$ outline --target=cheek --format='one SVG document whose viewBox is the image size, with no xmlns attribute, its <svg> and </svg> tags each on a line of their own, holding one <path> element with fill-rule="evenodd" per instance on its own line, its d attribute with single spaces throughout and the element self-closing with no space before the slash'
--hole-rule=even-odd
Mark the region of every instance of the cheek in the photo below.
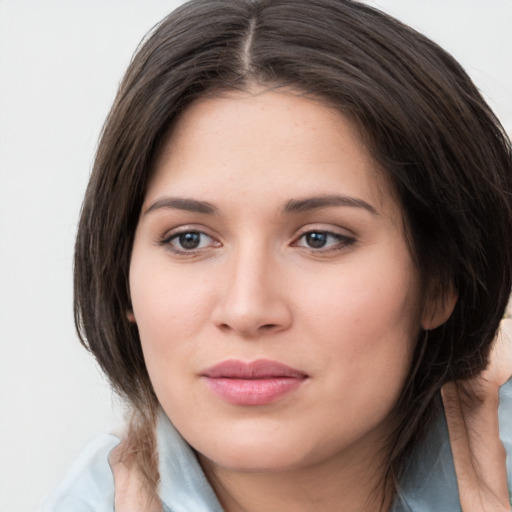
<svg viewBox="0 0 512 512">
<path fill-rule="evenodd" d="M 358 398 L 363 401 L 365 391 L 393 397 L 398 394 L 409 369 L 412 351 L 420 329 L 421 309 L 421 289 L 419 276 L 409 258 L 386 258 L 382 256 L 370 262 L 360 261 L 340 272 L 335 273 L 324 281 L 325 286 L 311 289 L 300 296 L 304 308 L 301 315 L 303 329 L 316 339 L 315 351 L 328 358 L 328 364 L 332 371 L 325 373 L 332 379 L 331 386 L 356 387 L 361 393 Z"/>
<path fill-rule="evenodd" d="M 295 294 L 297 307 L 302 309 L 300 316 L 326 334 L 333 336 L 336 332 L 340 335 L 334 337 L 343 339 L 345 334 L 359 333 L 358 337 L 360 348 L 376 343 L 382 338 L 394 334 L 403 339 L 419 329 L 421 314 L 421 289 L 417 273 L 408 259 L 403 264 L 390 262 L 372 260 L 370 264 L 363 262 L 340 269 L 336 269 L 329 275 L 325 275 L 322 284 L 318 283 L 303 290 L 296 290 Z"/>
<path fill-rule="evenodd" d="M 185 272 L 176 272 L 165 257 L 147 257 L 143 251 L 134 247 L 130 269 L 130 288 L 133 312 L 138 329 L 145 360 L 152 382 L 166 374 L 169 378 L 176 373 L 171 371 L 171 365 L 179 365 L 192 354 L 194 342 L 204 325 L 204 319 L 208 314 L 212 300 L 212 296 L 206 281 L 201 287 L 199 282 L 191 282 L 190 276 Z"/>
<path fill-rule="evenodd" d="M 132 304 L 140 338 L 145 363 L 153 388 L 160 402 L 166 411 L 181 410 L 187 405 L 180 403 L 180 397 L 185 396 L 182 391 L 189 383 L 187 379 L 189 368 L 193 367 L 195 354 L 194 340 L 199 329 L 202 304 L 196 293 L 186 292 L 190 288 L 185 287 L 185 293 L 178 292 L 183 283 L 176 282 L 171 286 L 167 284 L 165 279 L 156 279 L 137 272 L 135 267 L 131 276 L 132 290 Z"/>
<path fill-rule="evenodd" d="M 210 293 L 205 293 L 209 288 L 208 279 L 198 272 L 190 273 L 186 269 L 178 268 L 170 262 L 165 253 L 139 247 L 136 242 L 134 249 L 130 266 L 130 291 L 133 310 L 139 330 L 146 332 L 158 332 L 188 330 L 198 325 L 197 319 L 203 314 L 205 307 L 211 300 Z"/>
</svg>

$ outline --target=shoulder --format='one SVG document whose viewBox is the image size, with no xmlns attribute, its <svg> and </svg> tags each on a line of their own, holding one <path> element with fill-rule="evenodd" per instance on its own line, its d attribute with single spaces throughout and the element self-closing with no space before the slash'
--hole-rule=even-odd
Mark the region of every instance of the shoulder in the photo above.
<svg viewBox="0 0 512 512">
<path fill-rule="evenodd" d="M 120 441 L 118 437 L 110 434 L 101 434 L 96 437 L 86 446 L 58 486 L 44 502 L 37 512 L 114 512 L 114 482 L 108 459 L 109 454 Z"/>
<path fill-rule="evenodd" d="M 508 479 L 509 481 L 509 493 L 512 498 L 512 378 L 500 388 L 500 394 L 499 418 L 500 430 L 500 436 L 507 454 L 506 459 Z"/>
</svg>

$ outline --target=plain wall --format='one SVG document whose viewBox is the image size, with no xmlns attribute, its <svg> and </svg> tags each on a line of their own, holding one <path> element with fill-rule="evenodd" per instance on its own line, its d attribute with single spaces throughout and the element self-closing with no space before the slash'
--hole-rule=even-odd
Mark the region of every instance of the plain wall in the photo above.
<svg viewBox="0 0 512 512">
<path fill-rule="evenodd" d="M 33 511 L 42 498 L 59 480 L 80 449 L 97 431 L 113 429 L 120 421 L 120 410 L 91 358 L 79 344 L 74 330 L 72 307 L 72 255 L 76 224 L 100 129 L 115 94 L 116 87 L 141 37 L 160 19 L 181 2 L 177 0 L 0 0 L 0 512 Z M 433 38 L 459 59 L 487 97 L 510 133 L 512 128 L 512 0 L 378 0 L 372 2 Z"/>
</svg>

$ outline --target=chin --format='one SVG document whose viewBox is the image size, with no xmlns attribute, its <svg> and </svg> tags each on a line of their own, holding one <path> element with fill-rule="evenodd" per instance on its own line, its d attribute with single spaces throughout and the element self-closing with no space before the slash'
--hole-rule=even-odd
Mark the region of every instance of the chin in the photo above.
<svg viewBox="0 0 512 512">
<path fill-rule="evenodd" d="M 242 472 L 261 472 L 272 473 L 293 471 L 319 463 L 321 460 L 330 458 L 334 452 L 343 452 L 343 442 L 339 443 L 325 442 L 320 438 L 308 437 L 306 431 L 294 431 L 290 429 L 278 428 L 273 431 L 269 429 L 255 429 L 250 432 L 242 432 L 232 429 L 225 435 L 221 434 L 208 439 L 198 438 L 189 440 L 199 454 L 210 462 L 229 471 Z"/>
<path fill-rule="evenodd" d="M 202 463 L 205 457 L 211 463 L 228 471 L 249 473 L 254 472 L 274 473 L 291 471 L 298 469 L 306 464 L 307 457 L 301 457 L 296 450 L 277 449 L 273 446 L 263 446 L 260 444 L 257 446 L 231 446 L 220 453 L 201 454 L 199 458 Z"/>
</svg>

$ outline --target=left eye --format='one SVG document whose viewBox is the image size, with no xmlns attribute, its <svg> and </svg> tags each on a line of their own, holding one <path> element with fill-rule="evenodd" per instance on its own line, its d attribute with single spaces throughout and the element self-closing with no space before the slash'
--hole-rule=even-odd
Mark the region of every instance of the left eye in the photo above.
<svg viewBox="0 0 512 512">
<path fill-rule="evenodd" d="M 333 246 L 345 247 L 351 244 L 354 240 L 351 238 L 340 234 L 323 231 L 309 231 L 301 236 L 294 245 L 311 249 L 316 249 L 333 248 Z"/>
<path fill-rule="evenodd" d="M 183 252 L 201 249 L 212 245 L 214 239 L 202 232 L 196 231 L 188 231 L 174 235 L 167 240 L 167 243 L 175 250 Z"/>
</svg>

